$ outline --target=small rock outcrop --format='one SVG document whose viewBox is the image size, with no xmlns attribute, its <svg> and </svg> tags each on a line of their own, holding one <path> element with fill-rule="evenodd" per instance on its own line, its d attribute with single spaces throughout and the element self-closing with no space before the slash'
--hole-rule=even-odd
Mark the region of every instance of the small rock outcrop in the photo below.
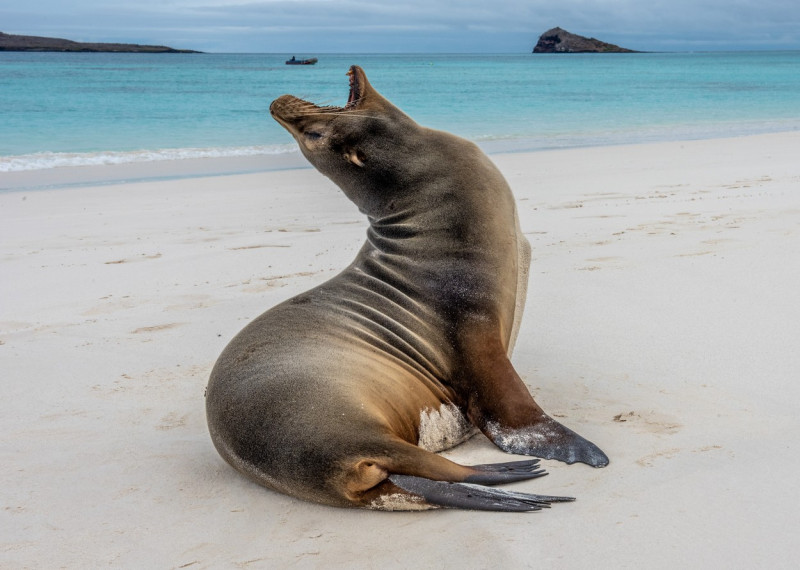
<svg viewBox="0 0 800 570">
<path fill-rule="evenodd" d="M 83 43 L 64 39 L 33 36 L 13 35 L 0 32 L 0 51 L 57 52 L 108 52 L 131 53 L 202 53 L 198 51 L 177 49 L 165 46 L 158 46 L 116 43 Z"/>
<path fill-rule="evenodd" d="M 592 38 L 588 38 L 571 33 L 559 27 L 556 27 L 545 32 L 541 35 L 536 45 L 533 49 L 533 53 L 637 53 L 633 50 L 627 49 Z"/>
</svg>

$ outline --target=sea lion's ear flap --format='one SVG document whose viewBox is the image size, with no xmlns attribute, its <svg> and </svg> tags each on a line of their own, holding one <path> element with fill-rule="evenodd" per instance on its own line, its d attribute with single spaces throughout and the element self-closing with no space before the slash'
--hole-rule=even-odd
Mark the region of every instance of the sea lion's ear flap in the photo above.
<svg viewBox="0 0 800 570">
<path fill-rule="evenodd" d="M 359 150 L 352 149 L 344 153 L 344 158 L 348 161 L 357 166 L 363 168 L 364 166 L 364 162 L 366 159 L 365 155 Z"/>
</svg>

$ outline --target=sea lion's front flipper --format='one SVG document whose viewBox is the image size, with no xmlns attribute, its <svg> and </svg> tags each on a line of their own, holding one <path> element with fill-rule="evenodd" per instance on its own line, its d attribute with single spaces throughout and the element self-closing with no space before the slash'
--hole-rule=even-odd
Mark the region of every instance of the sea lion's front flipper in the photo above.
<svg viewBox="0 0 800 570">
<path fill-rule="evenodd" d="M 537 495 L 507 491 L 469 483 L 454 483 L 442 481 L 436 481 L 420 477 L 394 474 L 388 478 L 392 483 L 404 491 L 423 498 L 427 503 L 448 508 L 495 511 L 515 512 L 536 511 L 549 507 L 549 503 L 573 501 L 572 497 L 564 497 Z"/>
<path fill-rule="evenodd" d="M 508 428 L 497 422 L 487 422 L 483 431 L 498 447 L 506 452 L 562 461 L 568 464 L 582 462 L 594 467 L 603 467 L 609 464 L 609 460 L 605 453 L 593 443 L 557 422 L 542 412 L 540 416 L 533 424 L 518 428 Z"/>
<path fill-rule="evenodd" d="M 594 444 L 548 416 L 536 403 L 524 383 L 516 372 L 499 342 L 473 345 L 469 360 L 471 392 L 468 397 L 467 411 L 469 418 L 493 443 L 506 452 L 562 461 L 568 463 L 582 462 L 594 467 L 605 467 L 609 462 L 608 457 Z"/>
</svg>

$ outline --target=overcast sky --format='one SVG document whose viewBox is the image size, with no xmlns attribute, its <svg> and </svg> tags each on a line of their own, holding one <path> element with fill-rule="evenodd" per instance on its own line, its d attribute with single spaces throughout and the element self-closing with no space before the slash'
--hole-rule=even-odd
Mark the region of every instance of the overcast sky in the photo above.
<svg viewBox="0 0 800 570">
<path fill-rule="evenodd" d="M 637 50 L 675 51 L 747 49 L 800 49 L 800 1 L 796 0 L 432 0 L 361 1 L 357 0 L 134 0 L 4 0 L 0 13 L 0 31 L 16 34 L 52 36 L 82 41 L 115 41 L 166 45 L 212 52 L 263 52 L 315 54 L 329 52 L 530 52 L 540 33 L 555 26 Z"/>
</svg>

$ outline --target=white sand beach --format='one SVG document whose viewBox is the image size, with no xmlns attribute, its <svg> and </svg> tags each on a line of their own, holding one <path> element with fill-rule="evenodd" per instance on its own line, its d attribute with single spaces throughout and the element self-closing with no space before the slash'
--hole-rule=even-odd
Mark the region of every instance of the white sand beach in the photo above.
<svg viewBox="0 0 800 570">
<path fill-rule="evenodd" d="M 800 131 L 725 139 L 493 155 L 517 196 L 522 227 L 534 247 L 527 307 L 513 361 L 542 408 L 601 447 L 612 461 L 605 470 L 544 460 L 550 476 L 504 488 L 578 498 L 539 513 L 507 514 L 449 510 L 392 513 L 337 509 L 299 501 L 254 485 L 225 464 L 212 445 L 206 428 L 203 392 L 212 365 L 231 337 L 264 310 L 331 277 L 350 262 L 364 239 L 366 220 L 333 184 L 312 169 L 45 190 L 0 192 L 0 464 L 0 567 L 5 568 L 656 568 L 794 568 L 800 558 L 800 484 L 800 152 Z M 480 435 L 445 454 L 466 464 L 512 460 Z"/>
</svg>

